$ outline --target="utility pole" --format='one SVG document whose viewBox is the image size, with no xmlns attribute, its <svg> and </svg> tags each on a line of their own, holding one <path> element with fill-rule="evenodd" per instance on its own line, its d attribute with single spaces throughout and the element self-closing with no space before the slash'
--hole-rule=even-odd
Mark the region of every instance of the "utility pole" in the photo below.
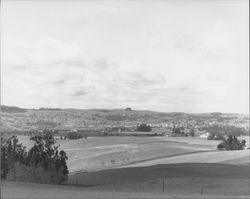
<svg viewBox="0 0 250 199">
<path fill-rule="evenodd" d="M 163 177 L 162 186 L 162 192 L 166 191 L 165 190 L 165 177 Z"/>
</svg>

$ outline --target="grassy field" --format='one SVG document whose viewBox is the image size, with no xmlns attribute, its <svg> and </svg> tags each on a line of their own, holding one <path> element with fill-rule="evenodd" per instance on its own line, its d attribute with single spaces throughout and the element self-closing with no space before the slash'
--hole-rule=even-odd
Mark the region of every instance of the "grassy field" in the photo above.
<svg viewBox="0 0 250 199">
<path fill-rule="evenodd" d="M 182 155 L 177 155 L 169 157 L 159 158 L 152 160 L 141 161 L 136 163 L 133 163 L 126 165 L 120 167 L 135 167 L 148 166 L 160 164 L 167 164 L 188 163 L 218 163 L 231 164 L 238 165 L 240 164 L 249 165 L 249 150 L 244 150 L 240 151 L 213 151 L 204 153 L 200 152 L 194 153 L 189 153 Z"/>
<path fill-rule="evenodd" d="M 9 182 L 5 182 L 1 184 L 2 189 L 1 198 L 6 199 L 12 199 L 16 198 L 23 199 L 80 199 L 139 199 L 190 199 L 213 199 L 211 198 L 220 199 L 234 199 L 239 198 L 243 199 L 247 199 L 250 197 L 247 195 L 233 195 L 215 194 L 211 195 L 205 194 L 171 194 L 166 192 L 162 193 L 155 193 L 133 192 L 109 191 L 101 190 L 97 190 L 93 191 L 85 187 L 67 186 L 45 185 L 41 184 L 23 183 Z"/>
<path fill-rule="evenodd" d="M 229 165 L 224 164 L 190 163 L 186 163 L 184 164 L 177 164 L 157 165 L 145 167 L 135 167 L 115 169 L 106 170 L 95 172 L 88 172 L 76 173 L 71 176 L 69 180 L 69 184 L 81 185 L 93 190 L 107 190 L 128 191 L 139 192 L 158 193 L 163 191 L 163 180 L 164 182 L 164 191 L 168 193 L 175 194 L 179 193 L 186 194 L 213 194 L 236 195 L 250 195 L 249 184 L 250 186 L 250 179 L 249 166 Z"/>
<path fill-rule="evenodd" d="M 106 199 L 115 198 L 208 198 L 250 198 L 250 183 L 249 150 L 235 151 L 217 151 L 216 147 L 219 141 L 209 141 L 203 138 L 179 137 L 93 137 L 93 138 L 74 140 L 58 140 L 56 144 L 60 144 L 60 148 L 66 151 L 69 158 L 67 163 L 70 171 L 69 179 L 65 184 L 60 186 L 5 182 L 2 183 L 2 198 L 90 198 L 97 199 L 102 198 Z M 22 136 L 18 139 L 25 145 L 29 147 L 33 145 L 28 137 Z"/>
<path fill-rule="evenodd" d="M 209 141 L 199 138 L 192 139 L 188 138 L 176 139 L 164 137 L 96 137 L 86 139 L 63 141 L 65 140 L 59 140 L 58 144 L 60 144 L 61 148 L 66 151 L 69 157 L 68 163 L 70 172 L 80 171 L 78 170 L 93 171 L 107 169 L 139 162 L 143 161 L 154 160 L 161 158 L 171 157 L 183 154 L 190 154 L 199 152 L 203 153 L 207 151 L 211 151 L 215 150 L 218 143 L 218 141 Z"/>
<path fill-rule="evenodd" d="M 229 198 L 231 195 L 234 198 L 242 197 L 249 198 L 250 194 L 249 155 L 249 150 L 235 151 L 219 151 L 215 150 L 219 141 L 211 141 L 201 138 L 177 137 L 179 138 L 167 137 L 109 137 L 105 138 L 93 138 L 85 140 L 80 140 L 61 143 L 61 147 L 65 149 L 69 155 L 69 165 L 72 170 L 67 183 L 73 185 L 88 187 L 88 191 L 109 191 L 112 193 L 139 193 L 156 194 L 153 198 L 162 197 L 163 187 L 164 180 L 164 190 L 170 198 L 175 198 L 177 194 L 181 194 L 176 198 L 200 198 L 204 197 L 211 198 Z M 81 162 L 85 163 L 82 171 L 79 169 Z M 113 159 L 116 163 L 109 163 Z M 106 164 L 100 164 L 103 160 Z"/>
<path fill-rule="evenodd" d="M 237 151 L 217 151 L 216 146 L 221 141 L 212 141 L 197 137 L 193 138 L 189 137 L 91 137 L 93 138 L 74 140 L 57 140 L 57 145 L 60 145 L 61 149 L 65 150 L 69 158 L 67 162 L 70 173 L 73 173 L 79 171 L 95 171 L 114 168 L 127 167 L 149 166 L 159 164 L 191 163 L 214 163 L 243 164 L 249 164 L 249 150 Z M 29 148 L 32 144 L 32 143 L 27 136 L 19 136 L 19 141 Z"/>
<path fill-rule="evenodd" d="M 171 164 L 167 165 L 159 165 L 147 167 L 127 168 L 106 170 L 95 172 L 85 172 L 80 174 L 74 174 L 72 180 L 72 184 L 76 183 L 82 186 L 69 186 L 61 185 L 61 186 L 37 184 L 25 183 L 2 182 L 2 198 L 56 198 L 64 199 L 65 198 L 72 198 L 110 199 L 115 198 L 119 199 L 132 198 L 136 198 L 140 199 L 145 198 L 178 198 L 182 199 L 187 198 L 246 198 L 250 198 L 250 192 L 249 188 L 250 184 L 249 166 L 230 165 L 218 164 Z"/>
<path fill-rule="evenodd" d="M 92 138 L 77 140 L 63 141 L 59 141 L 61 148 L 65 150 L 69 157 L 68 163 L 70 172 L 75 172 L 80 170 L 89 171 L 95 171 L 126 166 L 146 166 L 158 164 L 183 163 L 213 163 L 226 162 L 239 164 L 236 160 L 240 158 L 240 162 L 243 164 L 249 164 L 249 150 L 239 151 L 216 151 L 217 144 L 221 141 L 212 141 L 197 137 L 193 138 L 189 137 L 113 137 L 95 137 L 97 138 Z"/>
</svg>

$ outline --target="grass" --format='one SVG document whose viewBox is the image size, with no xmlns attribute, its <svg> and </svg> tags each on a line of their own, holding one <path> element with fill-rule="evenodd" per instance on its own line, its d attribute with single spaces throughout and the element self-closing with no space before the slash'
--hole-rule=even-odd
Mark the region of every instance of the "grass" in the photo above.
<svg viewBox="0 0 250 199">
<path fill-rule="evenodd" d="M 133 163 L 126 165 L 120 167 L 131 167 L 148 166 L 160 164 L 167 164 L 188 163 L 219 163 L 230 164 L 241 165 L 239 164 L 249 165 L 249 150 L 242 150 L 238 151 L 206 151 L 206 153 L 202 152 L 189 153 L 171 156 L 169 157 L 159 158 L 152 160 L 141 161 L 136 163 Z"/>
<path fill-rule="evenodd" d="M 219 141 L 210 141 L 200 138 L 145 137 L 98 137 L 85 139 L 65 141 L 61 140 L 56 144 L 60 144 L 60 148 L 65 150 L 69 156 L 68 165 L 71 173 L 68 180 L 67 185 L 56 186 L 27 183 L 5 182 L 2 183 L 2 198 L 87 198 L 96 199 L 102 198 L 106 199 L 115 198 L 136 198 L 140 199 L 145 198 L 250 198 L 250 194 L 249 150 L 239 151 L 214 151 Z M 25 145 L 31 144 L 27 137 L 20 137 Z"/>
<path fill-rule="evenodd" d="M 164 137 L 95 137 L 97 138 L 92 138 L 77 140 L 73 140 L 67 141 L 61 140 L 57 143 L 61 145 L 61 149 L 65 150 L 69 157 L 68 163 L 70 172 L 73 172 L 81 170 L 94 171 L 100 170 L 107 169 L 119 166 L 126 165 L 137 162 L 184 154 L 192 153 L 197 152 L 202 152 L 215 149 L 218 142 L 212 142 L 199 138 L 199 140 L 204 143 L 199 143 L 198 140 L 191 142 L 191 139 L 185 138 L 179 139 L 175 139 Z"/>
<path fill-rule="evenodd" d="M 228 198 L 250 198 L 250 189 L 249 191 L 250 180 L 249 167 L 245 166 L 216 164 L 172 164 L 170 165 L 159 165 L 147 167 L 115 169 L 93 172 L 89 172 L 78 174 L 78 185 L 83 186 L 61 185 L 62 186 L 26 183 L 6 182 L 2 182 L 2 198 L 51 198 L 89 198 L 93 199 L 128 198 L 136 198 L 140 199 L 145 198 Z M 163 178 L 164 180 L 164 193 L 163 190 Z M 74 182 L 73 176 L 71 178 Z"/>
<path fill-rule="evenodd" d="M 221 141 L 212 141 L 197 137 L 192 138 L 190 137 L 91 137 L 93 138 L 74 140 L 58 140 L 57 143 L 61 149 L 65 150 L 69 158 L 67 164 L 71 173 L 83 170 L 86 171 L 95 171 L 126 166 L 126 167 L 139 166 L 148 166 L 158 164 L 189 163 L 195 162 L 202 163 L 215 163 L 222 162 L 230 164 L 245 164 L 249 163 L 249 150 L 239 151 L 215 151 L 217 144 Z M 27 136 L 19 136 L 19 140 L 26 146 L 30 147 L 32 143 Z"/>
<path fill-rule="evenodd" d="M 139 167 L 116 169 L 106 170 L 95 172 L 87 172 L 77 173 L 71 176 L 70 177 L 68 183 L 88 187 L 88 190 L 98 190 L 128 192 L 134 192 L 153 193 L 158 194 L 163 192 L 163 180 L 164 182 L 164 191 L 168 194 L 182 194 L 186 195 L 199 194 L 207 194 L 212 198 L 216 195 L 225 195 L 229 196 L 236 195 L 246 195 L 250 196 L 250 192 L 249 188 L 250 184 L 250 179 L 249 166 L 230 165 L 218 164 L 198 164 L 191 163 L 189 164 L 180 164 L 158 165 L 146 167 Z"/>
</svg>

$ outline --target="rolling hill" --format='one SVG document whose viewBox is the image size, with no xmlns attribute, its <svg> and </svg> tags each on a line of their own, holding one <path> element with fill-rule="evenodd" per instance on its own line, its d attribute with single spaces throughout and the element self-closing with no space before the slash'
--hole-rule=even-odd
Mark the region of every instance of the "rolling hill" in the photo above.
<svg viewBox="0 0 250 199">
<path fill-rule="evenodd" d="M 161 165 L 139 168 L 129 168 L 108 170 L 95 172 L 84 173 L 71 181 L 78 186 L 66 185 L 52 185 L 16 182 L 7 182 L 5 181 L 1 183 L 1 197 L 7 199 L 12 199 L 16 198 L 21 199 L 44 199 L 48 198 L 63 199 L 69 198 L 76 199 L 84 198 L 99 199 L 144 199 L 155 198 L 164 199 L 168 198 L 175 199 L 213 198 L 228 199 L 248 199 L 250 195 L 249 167 L 243 166 L 216 164 L 175 164 L 171 165 Z"/>
<path fill-rule="evenodd" d="M 108 127 L 121 126 L 136 127 L 138 123 L 142 123 L 142 122 L 150 124 L 154 126 L 162 127 L 166 127 L 166 125 L 178 124 L 183 123 L 187 126 L 187 123 L 198 126 L 210 123 L 211 122 L 219 122 L 231 124 L 235 123 L 236 125 L 248 126 L 249 118 L 247 115 L 235 114 L 209 113 L 196 114 L 184 113 L 167 113 L 150 111 L 140 110 L 114 109 L 110 110 L 106 109 L 87 109 L 83 110 L 79 109 L 61 109 L 57 108 L 23 109 L 24 108 L 6 106 L 2 105 L 1 108 L 1 131 L 27 131 L 47 128 L 52 129 L 66 129 L 70 130 L 87 128 L 94 129 L 102 129 Z"/>
</svg>

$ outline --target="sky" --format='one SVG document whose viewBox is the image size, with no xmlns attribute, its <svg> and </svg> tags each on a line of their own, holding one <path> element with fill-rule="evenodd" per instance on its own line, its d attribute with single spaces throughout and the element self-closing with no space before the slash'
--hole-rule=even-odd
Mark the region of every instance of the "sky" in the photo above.
<svg viewBox="0 0 250 199">
<path fill-rule="evenodd" d="M 77 108 L 81 109 L 98 108 L 110 109 L 131 107 L 133 109 L 152 110 L 166 112 L 187 112 L 192 113 L 213 112 L 248 113 L 249 109 L 249 4 L 247 0 L 207 0 L 151 1 L 113 1 L 109 0 L 89 1 L 69 1 L 65 0 L 43 1 L 20 1 L 2 0 L 1 5 L 1 104 L 29 108 L 49 107 L 60 108 Z"/>
</svg>

